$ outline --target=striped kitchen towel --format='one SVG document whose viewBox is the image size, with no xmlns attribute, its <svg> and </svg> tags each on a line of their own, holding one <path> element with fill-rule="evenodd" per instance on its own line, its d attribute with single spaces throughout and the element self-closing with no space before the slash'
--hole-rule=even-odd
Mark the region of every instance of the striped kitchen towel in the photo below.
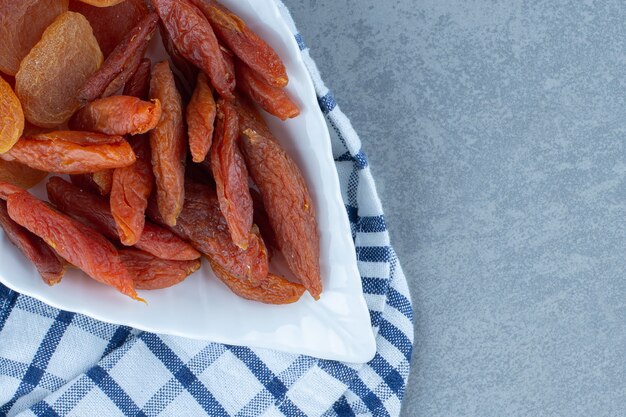
<svg viewBox="0 0 626 417">
<path fill-rule="evenodd" d="M 413 338 L 412 309 L 406 281 L 395 253 L 391 247 L 381 206 L 360 140 L 320 77 L 319 73 L 285 6 L 279 2 L 278 6 L 297 40 L 315 86 L 321 108 L 330 127 L 334 155 L 354 239 L 365 294 L 377 343 L 377 354 L 368 364 L 343 363 L 261 349 L 210 343 L 138 331 L 131 328 L 104 323 L 82 315 L 59 310 L 0 285 L 0 416 L 216 416 L 351 416 L 355 415 L 398 416 L 408 375 Z"/>
</svg>

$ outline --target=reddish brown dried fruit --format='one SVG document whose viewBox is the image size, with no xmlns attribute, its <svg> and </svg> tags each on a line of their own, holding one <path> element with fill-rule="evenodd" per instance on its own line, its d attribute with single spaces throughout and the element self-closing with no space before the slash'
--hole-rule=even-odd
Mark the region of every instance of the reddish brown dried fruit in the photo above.
<svg viewBox="0 0 626 417">
<path fill-rule="evenodd" d="M 186 261 L 177 261 L 161 259 L 145 252 L 129 249 L 120 250 L 120 255 L 123 262 L 133 277 L 136 289 L 149 290 L 153 290 L 167 288 L 178 284 L 200 268 L 201 264 L 201 259 Z"/>
<path fill-rule="evenodd" d="M 126 0 L 114 6 L 102 8 L 94 6 L 75 0 L 70 0 L 69 10 L 83 14 L 91 24 L 95 36 L 98 42 L 104 56 L 108 57 L 115 47 L 121 42 L 124 37 L 148 12 L 143 0 Z"/>
<path fill-rule="evenodd" d="M 275 140 L 266 123 L 249 98 L 241 95 L 237 95 L 234 104 L 240 117 L 240 131 L 242 132 L 247 129 L 251 129 L 265 137 Z"/>
<path fill-rule="evenodd" d="M 5 200 L 7 200 L 9 196 L 15 193 L 23 192 L 25 191 L 24 189 L 20 187 L 7 182 L 0 182 L 0 199 Z"/>
<path fill-rule="evenodd" d="M 130 165 L 135 162 L 135 156 L 129 144 L 125 141 L 109 144 L 81 145 L 62 140 L 42 140 L 27 138 L 21 138 L 10 151 L 0 156 L 3 160 L 16 161 L 35 169 L 50 172 L 73 174 L 90 173 L 107 169 L 122 167 Z"/>
<path fill-rule="evenodd" d="M 129 167 L 116 169 L 113 175 L 113 183 L 110 198 L 110 205 L 111 213 L 116 222 L 116 226 L 120 241 L 125 245 L 131 246 L 137 243 L 141 236 L 145 225 L 145 211 L 148 203 L 148 199 L 153 189 L 154 179 L 150 162 L 150 152 L 148 138 L 140 135 L 132 144 L 137 159 L 135 163 Z"/>
<path fill-rule="evenodd" d="M 36 125 L 44 127 L 55 127 L 65 122 L 79 107 L 78 92 L 85 82 L 102 64 L 103 57 L 88 21 L 80 13 L 66 12 L 56 18 L 43 34 L 41 39 L 21 62 L 19 70 L 16 75 L 16 92 L 22 104 L 26 119 Z"/>
<path fill-rule="evenodd" d="M 228 98 L 232 98 L 235 85 L 234 73 L 230 72 L 223 59 L 217 40 L 209 23 L 199 10 L 186 0 L 151 0 L 153 4 L 179 52 L 188 60 L 203 71 L 210 79 L 212 84 L 221 95 Z"/>
<path fill-rule="evenodd" d="M 68 0 L 31 0 L 9 1 L 0 1 L 0 71 L 12 75 L 16 74 L 22 60 L 39 40 L 44 31 L 58 15 L 68 10 Z"/>
<path fill-rule="evenodd" d="M 141 61 L 137 69 L 126 84 L 125 83 L 123 94 L 129 96 L 137 97 L 143 100 L 148 98 L 150 85 L 151 68 L 152 64 L 149 59 L 144 58 Z"/>
<path fill-rule="evenodd" d="M 21 104 L 14 92 L 12 88 L 4 79 L 0 77 L 0 154 L 8 151 L 20 137 L 24 129 L 24 116 Z"/>
<path fill-rule="evenodd" d="M 218 117 L 215 134 L 215 141 L 211 149 L 211 165 L 216 184 L 216 188 L 221 210 L 227 222 L 233 242 L 242 249 L 246 249 L 252 225 L 253 211 L 252 202 L 249 191 L 248 180 L 248 172 L 243 158 L 237 145 L 237 141 L 239 134 L 239 118 L 236 110 L 228 101 L 220 100 L 219 104 Z"/>
<path fill-rule="evenodd" d="M 172 226 L 176 224 L 176 220 L 184 204 L 184 180 L 186 145 L 186 139 L 184 130 L 181 98 L 175 84 L 174 78 L 167 61 L 163 61 L 154 67 L 151 83 L 150 92 L 151 98 L 159 100 L 162 104 L 162 116 L 155 129 L 150 132 L 150 144 L 152 155 L 152 166 L 156 181 L 157 197 L 158 208 L 166 224 Z"/>
<path fill-rule="evenodd" d="M 295 163 L 277 143 L 249 129 L 243 132 L 242 147 L 250 173 L 263 198 L 263 202 L 278 243 L 290 269 L 304 285 L 314 298 L 318 299 L 322 290 L 319 261 L 319 239 L 314 207 L 308 189 L 300 171 Z"/>
<path fill-rule="evenodd" d="M 174 66 L 182 76 L 179 88 L 183 87 L 180 91 L 191 96 L 193 89 L 193 84 L 199 72 L 198 68 L 193 65 L 183 57 L 176 47 L 169 33 L 162 22 L 159 22 L 159 29 L 163 44 Z"/>
<path fill-rule="evenodd" d="M 267 276 L 259 285 L 253 285 L 230 274 L 215 262 L 211 262 L 211 266 L 216 276 L 235 294 L 243 298 L 268 304 L 289 304 L 298 301 L 305 291 L 305 287 L 300 284 L 292 282 L 280 276 L 270 273 Z"/>
<path fill-rule="evenodd" d="M 93 279 L 116 288 L 122 293 L 135 299 L 143 301 L 136 294 L 131 276 L 123 264 L 115 247 L 96 231 L 69 217 L 55 210 L 47 204 L 26 192 L 11 194 L 7 201 L 8 212 L 11 219 L 41 238 L 57 252 L 61 257 L 82 270 Z"/>
<path fill-rule="evenodd" d="M 23 164 L 16 162 L 11 162 L 0 159 L 0 182 L 7 182 L 25 189 L 30 188 L 39 183 L 48 173 L 33 169 Z"/>
<path fill-rule="evenodd" d="M 0 224 L 9 239 L 35 266 L 44 281 L 49 285 L 53 285 L 60 282 L 65 272 L 65 265 L 56 255 L 52 249 L 41 239 L 13 221 L 9 216 L 7 210 L 6 204 L 3 200 L 0 204 Z"/>
<path fill-rule="evenodd" d="M 47 185 L 48 195 L 51 202 L 64 212 L 74 217 L 85 219 L 95 227 L 99 232 L 112 239 L 118 239 L 115 221 L 111 215 L 107 199 L 100 196 L 83 191 L 58 177 L 51 177 Z M 163 259 L 182 260 L 191 260 L 199 258 L 200 254 L 192 246 L 169 231 L 146 221 L 143 232 L 135 247 Z"/>
<path fill-rule="evenodd" d="M 285 67 L 275 51 L 262 39 L 247 26 L 240 18 L 225 7 L 213 0 L 191 0 L 206 16 L 219 39 L 224 43 L 243 61 L 265 79 L 269 83 L 277 87 L 285 87 L 288 83 L 288 78 Z"/>
<path fill-rule="evenodd" d="M 94 132 L 76 131 L 53 131 L 51 132 L 44 132 L 32 135 L 23 134 L 24 139 L 25 138 L 44 141 L 49 140 L 59 140 L 80 145 L 117 144 L 124 142 L 126 140 L 121 136 L 113 136 Z"/>
<path fill-rule="evenodd" d="M 236 67 L 237 88 L 248 96 L 264 110 L 282 120 L 296 117 L 300 114 L 300 110 L 283 89 L 269 84 L 261 77 L 242 62 L 238 61 Z"/>
<path fill-rule="evenodd" d="M 91 102 L 77 112 L 70 120 L 70 127 L 75 130 L 92 131 L 110 135 L 133 135 L 145 133 L 153 129 L 157 124 L 161 116 L 161 104 L 159 100 L 145 101 L 135 97 L 127 96 L 114 96 L 95 100 Z"/>
<path fill-rule="evenodd" d="M 214 124 L 216 113 L 216 104 L 214 100 L 212 92 L 205 74 L 199 73 L 193 95 L 186 109 L 186 117 L 188 129 L 189 145 L 194 162 L 200 163 L 205 159 L 211 146 L 213 136 Z"/>
<path fill-rule="evenodd" d="M 267 248 L 271 260 L 271 258 L 274 251 L 279 251 L 280 249 L 278 245 L 275 233 L 271 226 L 267 213 L 263 204 L 262 197 L 259 192 L 252 188 L 251 187 L 250 192 L 253 203 L 254 214 L 253 217 L 254 224 L 258 226 L 260 233 Z"/>
<path fill-rule="evenodd" d="M 258 229 L 254 228 L 250 236 L 247 250 L 241 250 L 232 242 L 225 219 L 220 210 L 218 200 L 214 190 L 206 186 L 187 182 L 185 186 L 186 195 L 184 208 L 180 215 L 176 226 L 171 228 L 177 235 L 189 241 L 201 252 L 235 276 L 253 283 L 259 283 L 267 276 L 268 270 L 267 252 L 264 244 L 258 233 Z M 157 222 L 163 224 L 153 199 L 151 199 L 147 211 L 148 216 Z"/>
<path fill-rule="evenodd" d="M 92 101 L 103 96 L 112 95 L 124 85 L 136 71 L 147 48 L 149 42 L 155 31 L 158 18 L 156 14 L 152 13 L 147 15 L 129 32 L 126 35 L 109 56 L 99 70 L 86 80 L 81 87 L 78 97 L 83 101 Z"/>
</svg>

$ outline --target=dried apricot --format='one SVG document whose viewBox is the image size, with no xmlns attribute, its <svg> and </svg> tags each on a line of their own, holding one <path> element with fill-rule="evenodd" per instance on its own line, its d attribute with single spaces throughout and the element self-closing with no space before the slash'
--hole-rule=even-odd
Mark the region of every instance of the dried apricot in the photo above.
<svg viewBox="0 0 626 417">
<path fill-rule="evenodd" d="M 288 78 L 285 67 L 275 51 L 262 39 L 247 26 L 238 16 L 216 1 L 212 0 L 191 0 L 206 16 L 219 39 L 227 45 L 234 53 L 238 57 L 261 76 L 269 83 L 277 87 L 285 87 L 288 83 Z"/>
<path fill-rule="evenodd" d="M 180 82 L 182 87 L 181 92 L 187 93 L 191 96 L 193 89 L 193 83 L 200 71 L 185 58 L 182 55 L 175 45 L 173 40 L 163 23 L 164 22 L 159 22 L 159 29 L 161 36 L 163 45 L 165 48 L 174 66 L 182 76 Z"/>
<path fill-rule="evenodd" d="M 185 185 L 185 204 L 176 226 L 169 228 L 184 239 L 189 241 L 201 252 L 236 277 L 246 280 L 253 284 L 258 284 L 267 276 L 268 270 L 267 252 L 264 243 L 258 233 L 258 229 L 254 227 L 250 235 L 247 250 L 242 250 L 232 242 L 225 219 L 220 210 L 217 196 L 214 190 L 209 187 L 187 181 Z M 148 216 L 156 222 L 163 224 L 153 198 L 151 199 L 147 211 Z"/>
<path fill-rule="evenodd" d="M 152 99 L 160 100 L 162 107 L 162 116 L 155 129 L 150 132 L 150 141 L 152 165 L 156 181 L 157 200 L 159 211 L 167 225 L 172 226 L 176 224 L 176 220 L 184 204 L 184 180 L 186 145 L 186 138 L 184 130 L 181 97 L 176 87 L 173 75 L 166 60 L 154 66 L 151 80 L 150 95 Z"/>
<path fill-rule="evenodd" d="M 260 233 L 267 248 L 270 257 L 270 259 L 274 251 L 280 251 L 276 238 L 276 236 L 271 226 L 267 213 L 263 204 L 262 198 L 259 192 L 253 188 L 250 188 L 250 193 L 252 198 L 254 211 L 253 218 L 254 223 L 258 226 Z"/>
<path fill-rule="evenodd" d="M 23 138 L 45 141 L 46 140 L 59 140 L 80 145 L 112 144 L 124 142 L 126 140 L 121 136 L 115 136 L 103 134 L 95 132 L 75 131 L 71 131 L 59 131 L 45 132 L 33 134 L 24 134 Z"/>
<path fill-rule="evenodd" d="M 103 65 L 85 81 L 78 92 L 78 96 L 81 101 L 91 101 L 104 96 L 110 96 L 117 92 L 131 77 L 136 71 L 140 63 L 147 48 L 149 42 L 155 31 L 158 18 L 157 14 L 151 13 L 140 20 L 126 35 L 107 58 Z"/>
<path fill-rule="evenodd" d="M 295 163 L 280 146 L 277 142 L 264 137 L 249 129 L 244 131 L 241 139 L 242 149 L 252 178 L 259 189 L 272 227 L 275 233 L 277 241 L 290 269 L 303 284 L 314 298 L 318 299 L 322 290 L 319 260 L 319 239 L 314 207 L 308 189 L 300 171 Z"/>
<path fill-rule="evenodd" d="M 91 25 L 104 57 L 108 57 L 115 47 L 121 42 L 124 37 L 148 12 L 147 8 L 142 0 L 126 0 L 114 6 L 104 8 L 95 6 L 76 0 L 70 0 L 69 10 L 81 13 L 85 16 Z"/>
<path fill-rule="evenodd" d="M 10 85 L 4 79 L 0 77 L 0 153 L 4 153 L 10 149 L 23 133 L 24 127 L 24 116 L 21 104 Z"/>
<path fill-rule="evenodd" d="M 243 298 L 268 304 L 289 304 L 298 301 L 305 291 L 305 287 L 300 284 L 292 282 L 280 276 L 270 273 L 267 276 L 259 285 L 253 285 L 248 282 L 241 280 L 230 274 L 216 262 L 210 262 L 213 271 L 218 278 L 235 294 Z"/>
<path fill-rule="evenodd" d="M 106 198 L 84 191 L 58 177 L 51 177 L 47 185 L 48 199 L 65 213 L 85 220 L 95 227 L 99 232 L 111 239 L 118 239 L 115 221 L 110 213 L 109 204 Z M 181 260 L 191 260 L 199 258 L 200 254 L 188 243 L 184 241 L 170 231 L 146 221 L 143 232 L 135 247 L 164 259 Z"/>
<path fill-rule="evenodd" d="M 136 289 L 153 290 L 167 288 L 180 283 L 190 275 L 201 267 L 201 259 L 185 261 L 178 261 L 161 259 L 142 251 L 130 249 L 124 249 L 119 251 L 122 260 L 133 277 Z"/>
<path fill-rule="evenodd" d="M 115 221 L 120 241 L 125 245 L 130 246 L 136 244 L 140 238 L 145 225 L 145 211 L 148 203 L 148 199 L 153 189 L 154 179 L 150 162 L 150 150 L 147 136 L 139 136 L 131 143 L 137 159 L 135 163 L 128 167 L 116 169 L 113 174 L 113 181 L 110 198 L 110 205 L 111 213 Z"/>
<path fill-rule="evenodd" d="M 186 0 L 151 0 L 155 8 L 172 39 L 178 51 L 188 60 L 203 71 L 210 79 L 212 84 L 221 96 L 232 98 L 235 85 L 235 77 L 225 63 L 212 27 L 199 9 Z"/>
<path fill-rule="evenodd" d="M 274 86 L 268 83 L 261 77 L 239 60 L 236 65 L 236 70 L 237 88 L 248 96 L 264 110 L 282 120 L 296 117 L 300 114 L 300 110 L 283 89 Z"/>
<path fill-rule="evenodd" d="M 133 135 L 145 133 L 153 129 L 157 124 L 161 116 L 161 104 L 159 100 L 145 101 L 135 97 L 127 96 L 113 96 L 92 101 L 75 113 L 70 120 L 69 127 L 75 130 L 91 131 L 111 135 Z"/>
<path fill-rule="evenodd" d="M 0 182 L 7 182 L 25 189 L 30 188 L 39 183 L 48 173 L 33 169 L 23 164 L 14 161 L 11 162 L 0 159 Z"/>
<path fill-rule="evenodd" d="M 41 39 L 22 61 L 16 76 L 16 92 L 22 104 L 26 119 L 36 125 L 43 127 L 54 127 L 63 123 L 79 108 L 78 92 L 85 82 L 102 64 L 103 57 L 87 19 L 79 13 L 65 12 L 56 18 L 43 34 Z"/>
<path fill-rule="evenodd" d="M 204 73 L 199 73 L 197 78 L 195 90 L 186 110 L 186 118 L 188 129 L 189 145 L 193 161 L 199 163 L 205 159 L 211 146 L 213 134 L 216 111 L 216 106 L 211 89 L 208 83 L 208 79 Z"/>
<path fill-rule="evenodd" d="M 23 188 L 7 182 L 0 182 L 0 199 L 5 200 L 7 200 L 10 195 L 16 193 L 22 192 L 26 191 Z"/>
<path fill-rule="evenodd" d="M 150 60 L 144 57 L 141 61 L 137 69 L 125 85 L 124 87 L 123 94 L 129 96 L 134 96 L 143 100 L 148 98 L 149 92 L 151 72 L 151 68 L 152 64 Z"/>
<path fill-rule="evenodd" d="M 125 141 L 108 144 L 81 145 L 62 140 L 42 140 L 26 138 L 21 138 L 9 152 L 0 155 L 1 159 L 8 161 L 16 161 L 35 169 L 50 172 L 73 174 L 91 173 L 102 170 L 127 166 L 135 162 L 135 156 L 129 144 Z"/>
<path fill-rule="evenodd" d="M 220 100 L 218 107 L 218 117 L 215 134 L 215 142 L 211 149 L 211 165 L 216 184 L 217 194 L 222 212 L 226 220 L 233 242 L 242 249 L 246 249 L 253 219 L 253 208 L 248 183 L 248 172 L 243 158 L 238 148 L 237 141 L 239 134 L 239 117 L 235 108 L 228 101 Z"/>
<path fill-rule="evenodd" d="M 58 15 L 68 10 L 68 0 L 29 0 L 11 1 L 5 0 L 0 3 L 0 71 L 10 75 L 16 75 L 22 60 L 39 40 L 46 29 Z"/>
<path fill-rule="evenodd" d="M 118 4 L 125 1 L 126 0 L 78 0 L 80 1 L 96 7 L 105 8 L 117 5 Z"/>
<path fill-rule="evenodd" d="M 265 137 L 275 140 L 266 123 L 249 98 L 238 94 L 233 102 L 236 108 L 240 117 L 240 128 L 241 132 L 247 129 L 251 129 Z"/>
<path fill-rule="evenodd" d="M 59 212 L 46 203 L 36 198 L 27 192 L 21 192 L 10 195 L 7 200 L 8 213 L 11 219 L 41 238 L 57 252 L 61 257 L 82 270 L 93 279 L 116 288 L 122 293 L 134 299 L 141 300 L 136 294 L 132 277 L 122 262 L 116 249 L 108 240 L 91 228 Z"/>
</svg>

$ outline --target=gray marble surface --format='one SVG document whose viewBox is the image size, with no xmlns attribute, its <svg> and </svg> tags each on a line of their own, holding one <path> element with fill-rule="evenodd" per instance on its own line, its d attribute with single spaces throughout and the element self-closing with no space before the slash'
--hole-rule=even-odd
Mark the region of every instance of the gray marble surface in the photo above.
<svg viewBox="0 0 626 417">
<path fill-rule="evenodd" d="M 330 88 L 361 136 L 384 205 L 392 239 L 409 280 L 416 315 L 413 365 L 402 416 L 626 416 L 626 39 L 626 6 L 623 1 L 415 0 L 286 0 Z"/>
</svg>

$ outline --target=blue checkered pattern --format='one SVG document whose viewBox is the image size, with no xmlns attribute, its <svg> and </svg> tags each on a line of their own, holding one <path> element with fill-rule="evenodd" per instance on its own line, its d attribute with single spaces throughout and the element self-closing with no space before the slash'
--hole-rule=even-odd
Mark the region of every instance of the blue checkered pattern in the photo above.
<svg viewBox="0 0 626 417">
<path fill-rule="evenodd" d="M 367 364 L 340 363 L 268 350 L 203 342 L 145 332 L 100 322 L 85 316 L 58 310 L 0 285 L 0 416 L 201 416 L 352 416 L 357 415 L 398 416 L 407 378 L 413 338 L 411 305 L 405 278 L 389 240 L 381 207 L 360 141 L 332 95 L 324 85 L 304 43 L 284 6 L 280 2 L 279 7 L 295 36 L 316 87 L 320 106 L 330 126 L 334 154 L 344 200 L 351 224 L 364 291 L 377 341 L 377 355 Z"/>
</svg>

